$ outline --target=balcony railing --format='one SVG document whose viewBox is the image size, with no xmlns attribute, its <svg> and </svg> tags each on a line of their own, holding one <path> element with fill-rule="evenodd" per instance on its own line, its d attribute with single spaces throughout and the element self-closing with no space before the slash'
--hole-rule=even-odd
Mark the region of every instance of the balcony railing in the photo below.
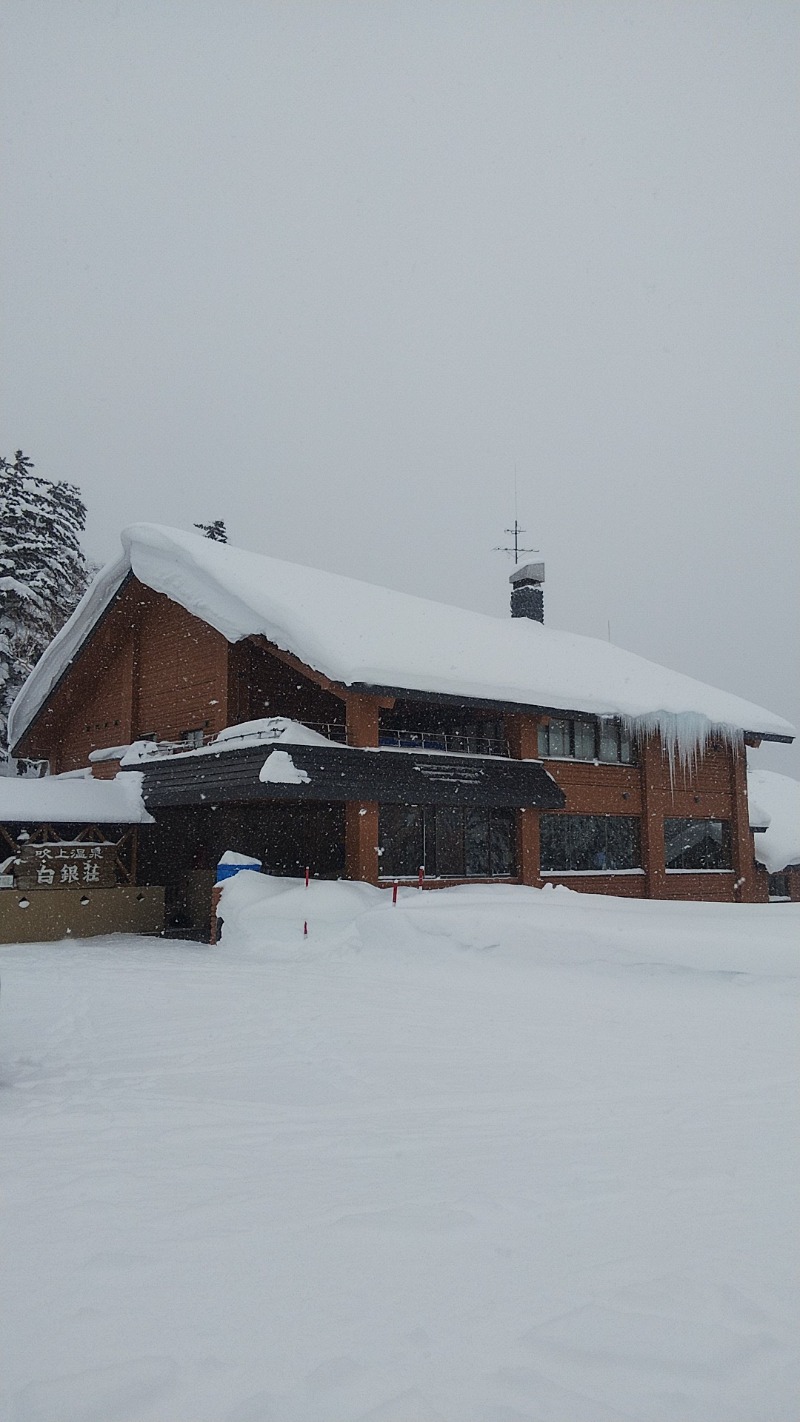
<svg viewBox="0 0 800 1422">
<path fill-rule="evenodd" d="M 436 731 L 405 728 L 381 728 L 379 732 L 379 746 L 383 748 L 508 757 L 509 751 L 506 739 L 501 735 L 483 734 L 469 730 Z M 183 753 L 189 750 L 210 747 L 216 743 L 216 733 L 197 733 L 190 739 L 158 742 L 158 753 L 163 756 Z M 348 744 L 347 730 L 344 722 L 326 722 L 304 721 L 303 725 L 338 744 Z M 234 749 L 238 743 L 232 737 L 219 744 L 219 749 Z M 265 745 L 274 744 L 274 739 L 264 732 L 263 739 Z"/>
<path fill-rule="evenodd" d="M 509 752 L 505 738 L 498 735 L 486 735 L 465 730 L 437 731 L 380 728 L 379 745 L 387 747 L 436 751 L 457 754 L 472 754 L 508 757 Z"/>
</svg>

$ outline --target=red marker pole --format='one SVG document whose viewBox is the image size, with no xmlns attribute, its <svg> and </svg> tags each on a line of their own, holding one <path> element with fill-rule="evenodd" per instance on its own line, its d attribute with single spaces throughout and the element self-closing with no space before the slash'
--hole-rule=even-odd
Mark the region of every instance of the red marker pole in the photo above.
<svg viewBox="0 0 800 1422">
<path fill-rule="evenodd" d="M 424 877 L 425 873 L 424 866 L 420 866 L 418 876 L 418 889 L 423 889 Z"/>
<path fill-rule="evenodd" d="M 308 925 L 307 921 L 304 921 L 303 934 L 304 938 L 308 936 Z"/>
<path fill-rule="evenodd" d="M 396 906 L 398 894 L 398 882 L 396 879 L 393 883 L 392 896 L 392 904 Z"/>
<path fill-rule="evenodd" d="M 305 884 L 306 890 L 309 886 L 310 876 L 310 871 L 309 866 L 305 866 Z"/>
</svg>

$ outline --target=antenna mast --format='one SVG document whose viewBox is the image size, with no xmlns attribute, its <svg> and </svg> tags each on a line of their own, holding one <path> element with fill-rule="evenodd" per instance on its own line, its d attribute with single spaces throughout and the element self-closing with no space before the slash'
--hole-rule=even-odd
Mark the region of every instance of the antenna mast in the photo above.
<svg viewBox="0 0 800 1422">
<path fill-rule="evenodd" d="M 519 563 L 520 554 L 540 552 L 538 549 L 522 547 L 520 543 L 520 538 L 527 531 L 519 525 L 518 518 L 517 473 L 517 466 L 515 461 L 514 470 L 514 521 L 512 527 L 505 528 L 503 532 L 513 537 L 513 546 L 495 546 L 494 551 L 501 551 L 513 555 L 515 566 Z"/>
</svg>

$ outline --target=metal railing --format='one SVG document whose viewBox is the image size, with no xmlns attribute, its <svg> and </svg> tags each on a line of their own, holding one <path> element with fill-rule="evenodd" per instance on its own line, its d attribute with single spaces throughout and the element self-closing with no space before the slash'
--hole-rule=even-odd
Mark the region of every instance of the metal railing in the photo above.
<svg viewBox="0 0 800 1422">
<path fill-rule="evenodd" d="M 464 754 L 509 757 L 508 743 L 503 735 L 486 735 L 464 729 L 449 731 L 423 730 L 408 728 L 383 728 L 379 729 L 379 747 L 407 750 L 437 751 L 449 754 Z M 218 744 L 220 749 L 227 748 L 234 749 L 238 743 L 234 737 L 217 742 L 217 733 L 211 732 L 193 742 L 180 740 L 158 742 L 158 754 L 162 756 L 176 755 L 191 750 Z M 347 728 L 343 722 L 309 721 L 299 723 L 319 733 L 327 739 L 338 744 L 348 744 Z M 263 744 L 268 745 L 276 743 L 268 733 L 263 734 Z"/>
<path fill-rule="evenodd" d="M 381 728 L 379 735 L 379 745 L 387 747 L 427 750 L 456 754 L 472 754 L 508 757 L 509 752 L 505 738 L 498 735 L 484 735 L 466 730 L 438 731 Z"/>
</svg>

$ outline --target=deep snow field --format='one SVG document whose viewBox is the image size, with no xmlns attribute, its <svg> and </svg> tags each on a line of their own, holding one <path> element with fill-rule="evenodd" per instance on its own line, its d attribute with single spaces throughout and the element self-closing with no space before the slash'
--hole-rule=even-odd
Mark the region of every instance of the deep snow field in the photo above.
<svg viewBox="0 0 800 1422">
<path fill-rule="evenodd" d="M 225 892 L 226 929 L 219 947 L 127 937 L 0 949 L 0 1182 L 2 1209 L 0 1416 L 3 1422 L 630 1422 L 791 1422 L 800 1415 L 797 1357 L 800 1122 L 796 1076 L 800 910 L 791 905 L 727 906 L 640 903 L 510 887 L 401 893 L 400 903 L 364 885 L 301 885 L 244 873 Z"/>
</svg>

